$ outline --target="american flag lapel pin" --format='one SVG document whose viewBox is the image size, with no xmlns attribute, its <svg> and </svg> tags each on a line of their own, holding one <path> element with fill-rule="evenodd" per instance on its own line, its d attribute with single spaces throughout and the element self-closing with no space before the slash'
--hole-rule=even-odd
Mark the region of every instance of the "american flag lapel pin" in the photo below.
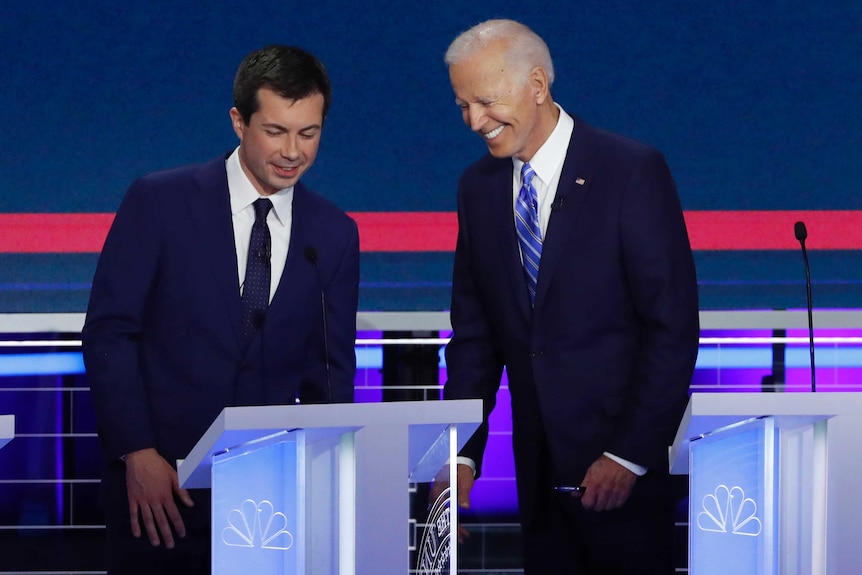
<svg viewBox="0 0 862 575">
<path fill-rule="evenodd" d="M 577 178 L 575 181 L 576 184 L 582 186 L 586 183 L 585 179 L 581 178 Z"/>
</svg>

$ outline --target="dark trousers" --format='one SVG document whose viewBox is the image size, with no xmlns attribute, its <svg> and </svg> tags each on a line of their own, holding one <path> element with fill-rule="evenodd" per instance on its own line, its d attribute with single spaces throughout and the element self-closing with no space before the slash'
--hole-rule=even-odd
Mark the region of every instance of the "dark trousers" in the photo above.
<svg viewBox="0 0 862 575">
<path fill-rule="evenodd" d="M 125 466 L 120 462 L 116 462 L 107 470 L 102 482 L 102 498 L 107 530 L 107 541 L 106 554 L 108 575 L 209 575 L 211 571 L 211 506 L 209 490 L 189 490 L 195 506 L 190 508 L 176 500 L 177 506 L 182 516 L 187 533 L 184 538 L 174 537 L 175 545 L 174 549 L 166 549 L 164 545 L 152 546 L 142 524 L 142 536 L 138 538 L 132 537 L 125 479 Z"/>
<path fill-rule="evenodd" d="M 621 508 L 609 511 L 592 511 L 584 509 L 579 500 L 566 493 L 555 492 L 553 488 L 555 484 L 547 444 L 540 447 L 539 487 L 534 496 L 534 514 L 522 523 L 524 543 L 524 559 L 525 575 L 668 575 L 674 574 L 673 559 L 673 536 L 676 500 L 672 487 L 671 478 L 665 473 L 648 472 L 637 479 L 629 499 Z"/>
<path fill-rule="evenodd" d="M 568 495 L 558 495 L 560 499 L 571 499 L 549 507 L 546 517 L 524 530 L 525 560 L 525 575 L 541 575 L 551 573 L 563 575 L 671 575 L 673 571 L 673 504 L 656 501 L 630 501 L 622 509 L 602 512 L 588 511 Z"/>
</svg>

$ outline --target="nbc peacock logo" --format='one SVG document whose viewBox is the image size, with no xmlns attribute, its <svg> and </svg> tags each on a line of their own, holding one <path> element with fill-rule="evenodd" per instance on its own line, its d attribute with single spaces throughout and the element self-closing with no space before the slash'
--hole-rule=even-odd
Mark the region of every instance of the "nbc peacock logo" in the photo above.
<svg viewBox="0 0 862 575">
<path fill-rule="evenodd" d="M 746 496 L 743 489 L 737 485 L 729 489 L 726 485 L 718 485 L 712 494 L 707 494 L 702 501 L 702 510 L 697 516 L 697 525 L 700 530 L 708 532 L 725 533 L 744 536 L 757 537 L 762 532 L 762 522 L 757 516 L 757 505 L 754 500 Z"/>
<path fill-rule="evenodd" d="M 264 500 L 259 503 L 247 498 L 239 508 L 230 510 L 227 520 L 228 525 L 222 530 L 222 540 L 225 545 L 233 547 L 245 547 L 287 551 L 293 546 L 294 538 L 288 529 L 288 522 L 287 517 L 284 513 L 276 512 L 273 505 L 270 501 Z"/>
</svg>

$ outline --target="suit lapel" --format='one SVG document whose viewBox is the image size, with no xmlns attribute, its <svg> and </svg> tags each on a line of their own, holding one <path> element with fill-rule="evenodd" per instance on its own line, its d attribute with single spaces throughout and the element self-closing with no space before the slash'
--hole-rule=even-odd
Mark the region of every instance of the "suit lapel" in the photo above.
<svg viewBox="0 0 862 575">
<path fill-rule="evenodd" d="M 511 290 L 517 306 L 525 321 L 529 321 L 531 313 L 529 295 L 520 254 L 516 230 L 514 226 L 513 165 L 510 159 L 500 163 L 501 167 L 492 176 L 490 182 L 491 193 L 487 194 L 492 200 L 488 213 L 491 224 L 494 228 L 489 237 L 502 238 L 502 243 L 496 251 L 500 260 L 500 264 L 505 271 L 506 280 L 511 284 Z"/>
<path fill-rule="evenodd" d="M 315 245 L 309 226 L 312 219 L 307 216 L 307 209 L 308 191 L 300 181 L 294 186 L 291 220 L 291 228 L 286 261 L 279 283 L 267 313 L 268 321 L 274 321 L 278 317 L 289 313 L 297 308 L 291 307 L 290 303 L 304 300 L 296 294 L 306 293 L 307 289 L 304 284 L 317 279 L 313 264 L 307 261 L 305 253 L 307 247 L 313 246 L 319 254 L 323 246 Z M 320 288 L 312 287 L 316 291 Z"/>
<path fill-rule="evenodd" d="M 581 120 L 575 117 L 575 126 L 565 158 L 542 249 L 535 306 L 538 307 L 542 302 L 555 272 L 566 251 L 565 247 L 581 213 L 581 207 L 592 183 L 595 167 L 590 164 L 590 157 L 593 152 L 587 141 L 586 133 L 590 128 Z"/>
<path fill-rule="evenodd" d="M 238 342 L 241 342 L 241 305 L 237 267 L 236 245 L 234 239 L 230 202 L 224 158 L 219 158 L 201 168 L 194 176 L 195 186 L 188 197 L 188 206 L 195 236 L 193 240 L 200 247 L 202 259 L 208 263 L 213 274 L 214 284 L 220 294 L 232 328 Z"/>
</svg>

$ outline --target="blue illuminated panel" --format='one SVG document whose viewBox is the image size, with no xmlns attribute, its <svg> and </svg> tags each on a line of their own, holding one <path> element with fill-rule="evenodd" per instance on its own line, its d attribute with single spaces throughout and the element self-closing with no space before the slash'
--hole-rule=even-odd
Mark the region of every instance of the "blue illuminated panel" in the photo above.
<svg viewBox="0 0 862 575">
<path fill-rule="evenodd" d="M 719 432 L 691 443 L 690 501 L 689 505 L 690 541 L 689 574 L 694 575 L 772 575 L 777 573 L 775 524 L 777 518 L 776 493 L 777 486 L 776 463 L 776 433 L 772 419 L 763 419 Z"/>
<path fill-rule="evenodd" d="M 297 444 L 293 441 L 286 441 L 239 454 L 232 453 L 216 456 L 212 468 L 214 489 L 212 495 L 213 530 L 212 534 L 213 558 L 213 571 L 215 575 L 242 573 L 270 573 L 276 575 L 299 573 L 300 550 L 297 501 Z"/>
</svg>

